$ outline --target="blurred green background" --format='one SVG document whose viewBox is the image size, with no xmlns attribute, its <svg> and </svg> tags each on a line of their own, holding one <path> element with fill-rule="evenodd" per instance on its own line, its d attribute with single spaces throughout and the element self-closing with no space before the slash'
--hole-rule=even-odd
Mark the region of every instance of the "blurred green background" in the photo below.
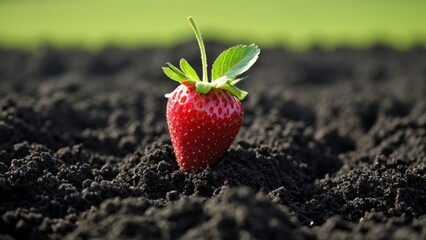
<svg viewBox="0 0 426 240">
<path fill-rule="evenodd" d="M 339 1 L 335 0 L 326 1 L 314 0 L 283 1 L 265 0 L 260 1 L 242 0 L 224 0 L 206 1 L 184 0 L 165 1 L 125 0 L 121 1 L 101 0 L 0 0 L 0 47 L 32 49 L 47 43 L 59 47 L 76 47 L 92 49 L 98 49 L 107 45 L 116 45 L 122 47 L 151 46 L 169 46 L 191 39 L 195 39 L 187 19 L 190 14 L 194 17 L 206 39 L 246 43 L 254 42 L 262 46 L 283 46 L 295 49 L 304 49 L 314 45 L 329 48 L 340 46 L 364 47 L 377 43 L 382 43 L 401 49 L 419 45 L 426 46 L 426 1 L 414 0 Z"/>
</svg>

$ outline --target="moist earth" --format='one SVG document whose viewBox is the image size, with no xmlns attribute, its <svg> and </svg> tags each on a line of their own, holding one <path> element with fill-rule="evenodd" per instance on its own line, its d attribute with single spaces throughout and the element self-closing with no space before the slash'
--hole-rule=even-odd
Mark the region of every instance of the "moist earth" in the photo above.
<svg viewBox="0 0 426 240">
<path fill-rule="evenodd" d="M 0 239 L 283 239 L 396 239 L 426 239 L 426 50 L 421 48 L 398 51 L 382 46 L 375 46 L 365 49 L 338 48 L 333 50 L 315 48 L 302 52 L 289 51 L 281 48 L 264 48 L 258 61 L 240 86 L 250 93 L 244 101 L 244 123 L 232 146 L 217 163 L 200 172 L 188 173 L 179 172 L 168 132 L 165 115 L 166 99 L 164 94 L 172 91 L 179 84 L 170 80 L 160 71 L 165 62 L 177 63 L 182 56 L 201 70 L 198 50 L 195 41 L 166 49 L 120 49 L 111 47 L 95 52 L 76 50 L 61 51 L 47 47 L 31 52 L 2 49 L 0 55 Z M 207 42 L 208 54 L 211 60 L 229 45 Z"/>
</svg>

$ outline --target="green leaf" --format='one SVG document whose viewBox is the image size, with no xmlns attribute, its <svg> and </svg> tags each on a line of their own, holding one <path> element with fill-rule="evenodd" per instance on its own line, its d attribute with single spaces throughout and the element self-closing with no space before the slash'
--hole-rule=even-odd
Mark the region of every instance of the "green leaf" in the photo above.
<svg viewBox="0 0 426 240">
<path fill-rule="evenodd" d="M 213 86 L 211 83 L 207 82 L 205 82 L 197 81 L 196 84 L 196 88 L 197 92 L 202 93 L 200 94 L 205 94 L 209 92 Z"/>
<path fill-rule="evenodd" d="M 169 62 L 165 63 L 167 64 L 169 68 L 170 68 L 174 71 L 182 75 L 185 75 L 185 73 L 178 68 L 174 66 L 174 65 Z"/>
<path fill-rule="evenodd" d="M 200 79 L 193 67 L 184 59 L 182 58 L 180 61 L 180 67 L 181 69 L 186 75 L 187 76 L 195 81 L 200 81 Z"/>
<path fill-rule="evenodd" d="M 180 82 L 189 81 L 188 76 L 178 68 L 176 67 L 172 64 L 168 62 L 167 65 L 167 67 L 163 67 L 163 69 L 164 73 L 171 79 Z"/>
<path fill-rule="evenodd" d="M 227 84 L 229 80 L 229 77 L 228 79 L 225 75 L 224 77 L 221 77 L 217 79 L 213 82 L 214 86 L 214 87 L 218 88 L 224 85 L 225 84 Z"/>
<path fill-rule="evenodd" d="M 238 78 L 231 81 L 230 84 L 234 86 L 241 81 L 246 79 L 248 77 L 240 77 L 242 78 Z"/>
<path fill-rule="evenodd" d="M 230 84 L 226 84 L 218 88 L 226 90 L 228 91 L 240 100 L 242 100 L 246 97 L 248 93 L 247 92 L 236 87 Z"/>
<path fill-rule="evenodd" d="M 169 78 L 178 82 L 182 82 L 186 80 L 187 80 L 186 76 L 179 73 L 180 72 L 175 72 L 172 68 L 168 67 L 162 67 L 162 68 L 164 72 Z"/>
<path fill-rule="evenodd" d="M 229 78 L 229 79 L 234 78 L 248 70 L 256 61 L 260 52 L 260 50 L 256 45 L 253 44 L 249 45 L 238 45 L 230 48 L 221 53 L 215 61 L 212 68 L 212 77 L 213 81 L 221 77 L 225 76 Z"/>
</svg>

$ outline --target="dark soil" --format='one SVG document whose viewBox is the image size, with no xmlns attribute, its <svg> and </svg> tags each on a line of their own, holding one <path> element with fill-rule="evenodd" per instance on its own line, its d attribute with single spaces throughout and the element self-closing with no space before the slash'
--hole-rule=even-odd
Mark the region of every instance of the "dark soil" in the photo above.
<svg viewBox="0 0 426 240">
<path fill-rule="evenodd" d="M 278 49 L 263 49 L 259 61 L 249 73 L 250 77 L 240 87 L 250 92 L 249 97 L 244 101 L 245 115 L 243 126 L 233 145 L 218 163 L 198 173 L 188 174 L 179 171 L 169 137 L 165 118 L 166 94 L 178 86 L 163 75 L 161 68 L 167 60 L 175 63 L 183 56 L 193 63 L 199 63 L 197 44 L 192 42 L 169 49 L 122 50 L 110 48 L 97 53 L 78 51 L 59 51 L 47 48 L 31 53 L 0 49 L 0 239 L 197 239 L 415 239 L 426 239 L 426 49 L 415 49 L 399 52 L 383 47 L 373 47 L 365 50 L 339 49 L 328 51 L 313 49 L 302 54 Z M 209 54 L 212 60 L 225 46 L 208 42 Z"/>
</svg>

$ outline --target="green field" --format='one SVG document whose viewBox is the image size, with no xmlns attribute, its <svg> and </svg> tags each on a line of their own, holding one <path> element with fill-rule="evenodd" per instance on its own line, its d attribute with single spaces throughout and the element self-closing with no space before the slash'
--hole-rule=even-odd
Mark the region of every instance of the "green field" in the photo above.
<svg viewBox="0 0 426 240">
<path fill-rule="evenodd" d="M 289 1 L 265 0 L 259 1 L 243 0 L 233 0 L 197 1 L 193 0 L 169 1 L 146 1 L 128 0 L 124 1 L 98 0 L 0 0 L 0 47 L 24 48 L 29 49 L 48 43 L 58 47 L 80 47 L 95 49 L 108 45 L 117 45 L 123 47 L 146 46 L 169 46 L 194 37 L 186 17 L 193 15 L 206 39 L 237 42 L 255 42 L 262 46 L 285 46 L 300 50 L 313 45 L 319 45 L 327 48 L 344 45 L 363 47 L 379 42 L 399 48 L 406 48 L 416 44 L 426 46 L 426 1 L 413 0 L 409 1 L 382 0 L 372 1 L 341 1 L 333 0 L 329 1 L 309 0 Z"/>
</svg>

